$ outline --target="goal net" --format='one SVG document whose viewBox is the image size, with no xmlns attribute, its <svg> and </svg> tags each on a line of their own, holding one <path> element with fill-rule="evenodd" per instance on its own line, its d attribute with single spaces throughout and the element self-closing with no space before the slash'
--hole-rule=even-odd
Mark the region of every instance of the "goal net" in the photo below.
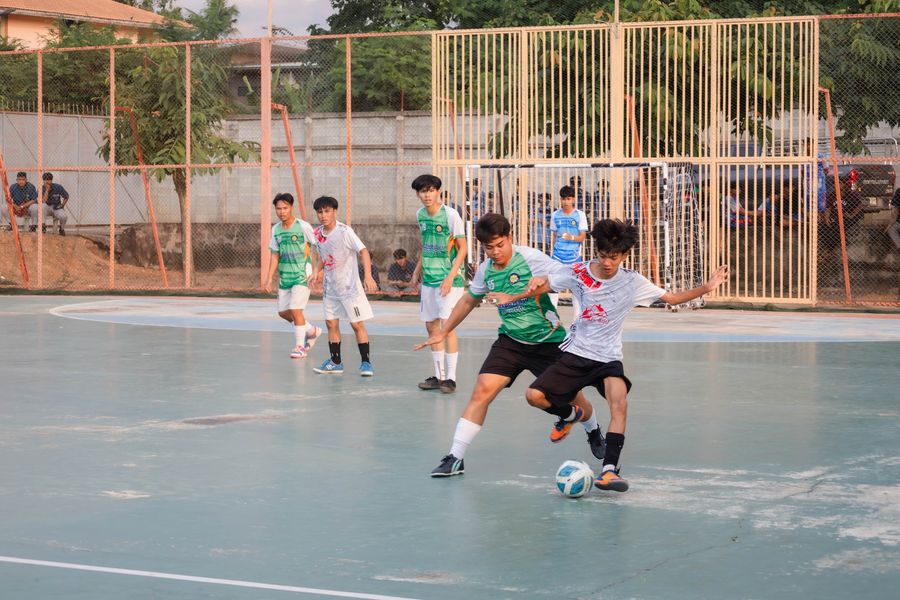
<svg viewBox="0 0 900 600">
<path fill-rule="evenodd" d="M 639 229 L 639 241 L 624 265 L 640 272 L 653 282 L 669 291 L 676 291 L 698 286 L 705 282 L 704 241 L 702 219 L 695 182 L 695 168 L 689 163 L 648 162 L 637 164 L 600 163 L 584 164 L 555 164 L 467 165 L 456 184 L 463 187 L 455 195 L 457 208 L 463 215 L 468 227 L 469 261 L 475 265 L 485 257 L 474 235 L 474 224 L 485 212 L 499 212 L 511 221 L 513 241 L 552 254 L 551 218 L 560 205 L 560 188 L 570 185 L 575 191 L 575 207 L 585 213 L 589 231 L 598 219 L 619 218 L 632 221 Z M 593 239 L 588 234 L 582 247 L 583 259 L 587 260 L 595 256 Z M 702 298 L 689 303 L 690 308 L 702 306 Z"/>
</svg>

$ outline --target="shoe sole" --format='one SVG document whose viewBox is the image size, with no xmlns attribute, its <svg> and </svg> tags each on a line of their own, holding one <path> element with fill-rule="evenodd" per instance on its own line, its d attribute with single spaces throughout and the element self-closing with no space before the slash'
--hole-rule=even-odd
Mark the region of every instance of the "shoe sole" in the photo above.
<svg viewBox="0 0 900 600">
<path fill-rule="evenodd" d="M 434 478 L 441 478 L 464 474 L 464 470 L 460 470 L 452 473 L 431 473 L 431 477 Z"/>
<path fill-rule="evenodd" d="M 328 370 L 324 370 L 317 368 L 313 368 L 314 372 L 321 374 L 336 375 L 342 375 L 344 371 Z"/>
<path fill-rule="evenodd" d="M 306 355 L 300 355 L 294 356 L 296 355 L 291 355 L 290 358 L 293 359 L 303 359 L 307 357 Z"/>
<path fill-rule="evenodd" d="M 428 386 L 423 386 L 422 384 L 418 384 L 418 388 L 421 390 L 428 391 L 440 389 L 439 386 L 430 387 Z"/>
<path fill-rule="evenodd" d="M 372 377 L 374 376 L 374 372 L 361 372 L 360 375 L 362 377 Z"/>
<path fill-rule="evenodd" d="M 594 486 L 598 489 L 605 491 L 625 492 L 629 489 L 629 485 L 626 481 L 619 480 L 607 485 L 602 485 L 602 486 L 595 481 Z"/>
<path fill-rule="evenodd" d="M 315 346 L 318 337 L 322 335 L 322 330 L 319 328 L 317 328 L 317 335 L 311 338 L 307 338 L 306 344 L 307 348 L 307 353 Z"/>
<path fill-rule="evenodd" d="M 455 393 L 456 389 L 455 388 L 451 389 L 447 388 L 448 389 L 443 388 L 439 388 L 442 394 L 450 394 Z"/>
</svg>

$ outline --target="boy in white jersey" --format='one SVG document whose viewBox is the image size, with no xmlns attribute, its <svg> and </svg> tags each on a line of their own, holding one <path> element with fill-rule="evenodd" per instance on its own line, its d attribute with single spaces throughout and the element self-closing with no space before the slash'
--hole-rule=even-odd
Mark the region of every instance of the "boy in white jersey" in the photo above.
<svg viewBox="0 0 900 600">
<path fill-rule="evenodd" d="M 375 293 L 377 285 L 371 275 L 371 257 L 366 247 L 350 227 L 337 221 L 338 201 L 331 197 L 324 196 L 316 199 L 313 206 L 321 225 L 314 230 L 319 256 L 323 265 L 316 282 L 324 275 L 323 303 L 328 333 L 330 357 L 319 367 L 313 369 L 318 374 L 343 374 L 344 368 L 341 356 L 341 335 L 339 325 L 341 318 L 348 319 L 355 334 L 361 358 L 360 376 L 371 377 L 374 373 L 369 354 L 370 349 L 368 335 L 364 322 L 374 316 L 365 292 Z M 362 262 L 365 276 L 365 290 L 360 282 L 357 255 Z"/>
<path fill-rule="evenodd" d="M 624 440 L 627 409 L 627 396 L 632 384 L 625 375 L 622 363 L 622 329 L 626 317 L 635 306 L 648 306 L 658 299 L 674 306 L 699 297 L 716 289 L 727 277 L 727 266 L 720 266 L 705 285 L 679 292 L 669 292 L 655 285 L 634 270 L 619 268 L 637 241 L 639 232 L 631 222 L 607 219 L 596 223 L 591 232 L 598 259 L 557 269 L 549 275 L 549 289 L 571 289 L 574 297 L 578 298 L 584 310 L 577 317 L 561 347 L 564 353 L 560 360 L 541 374 L 525 393 L 530 405 L 546 410 L 553 405 L 567 405 L 585 386 L 594 386 L 607 399 L 611 414 L 601 475 L 594 483 L 599 489 L 623 492 L 628 489 L 628 482 L 619 476 L 617 467 Z"/>
<path fill-rule="evenodd" d="M 310 293 L 307 277 L 307 266 L 311 264 L 310 255 L 312 246 L 315 242 L 315 236 L 311 225 L 305 221 L 295 218 L 293 214 L 294 197 L 288 193 L 276 194 L 273 202 L 276 214 L 280 222 L 273 226 L 269 247 L 271 251 L 269 271 L 264 290 L 271 293 L 274 275 L 277 269 L 279 275 L 278 298 L 278 315 L 294 325 L 295 337 L 295 345 L 290 355 L 294 359 L 305 358 L 321 332 L 319 328 L 306 322 L 304 312 Z"/>
<path fill-rule="evenodd" d="M 465 283 L 462 270 L 467 251 L 464 223 L 456 211 L 446 206 L 440 199 L 441 179 L 433 175 L 421 175 L 412 182 L 412 186 L 423 206 L 417 213 L 417 220 L 422 237 L 423 247 L 421 259 L 416 266 L 412 279 L 414 284 L 422 274 L 420 293 L 420 317 L 425 323 L 428 334 L 432 336 L 439 332 L 458 300 L 462 297 Z M 446 352 L 444 339 L 431 346 L 434 374 L 418 384 L 419 388 L 425 390 L 439 389 L 443 393 L 453 393 L 456 388 L 458 353 L 458 342 L 455 332 L 446 335 Z"/>
<path fill-rule="evenodd" d="M 444 477 L 462 474 L 464 470 L 463 458 L 466 450 L 482 427 L 490 403 L 505 387 L 509 387 L 520 373 L 527 369 L 537 376 L 561 357 L 559 345 L 565 334 L 556 310 L 547 295 L 526 291 L 533 276 L 546 276 L 554 267 L 554 262 L 541 252 L 527 247 L 513 246 L 510 234 L 510 223 L 503 215 L 488 213 L 481 217 L 476 225 L 476 237 L 483 245 L 487 258 L 479 267 L 467 293 L 457 303 L 444 326 L 415 349 L 442 342 L 485 297 L 497 306 L 501 319 L 499 334 L 482 366 L 469 402 L 457 424 L 450 451 L 432 472 L 431 477 Z M 548 405 L 545 411 L 558 417 L 558 424 L 565 434 L 558 437 L 555 426 L 550 438 L 554 442 L 562 440 L 575 420 L 584 422 L 592 452 L 599 458 L 604 455 L 603 439 L 589 402 L 580 393 L 573 396 L 571 405 Z"/>
</svg>

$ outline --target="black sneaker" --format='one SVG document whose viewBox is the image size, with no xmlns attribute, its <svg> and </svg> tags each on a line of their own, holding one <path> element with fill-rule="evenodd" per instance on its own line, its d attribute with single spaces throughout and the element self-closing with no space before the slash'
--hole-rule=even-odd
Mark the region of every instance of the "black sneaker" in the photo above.
<svg viewBox="0 0 900 600">
<path fill-rule="evenodd" d="M 455 393 L 456 389 L 456 381 L 449 379 L 440 382 L 440 391 L 445 394 Z"/>
<path fill-rule="evenodd" d="M 453 454 L 448 454 L 442 458 L 441 462 L 431 473 L 431 477 L 447 477 L 456 475 L 460 475 L 464 473 L 464 463 L 463 459 L 457 459 Z"/>
<path fill-rule="evenodd" d="M 65 231 L 63 227 L 59 227 L 59 231 L 58 232 L 60 236 L 64 236 L 66 235 Z"/>
<path fill-rule="evenodd" d="M 422 382 L 418 383 L 418 387 L 423 390 L 433 390 L 441 388 L 441 383 L 436 376 L 431 376 Z"/>
<path fill-rule="evenodd" d="M 597 428 L 587 433 L 587 438 L 592 454 L 599 460 L 603 461 L 605 456 L 606 443 L 604 438 L 602 435 L 600 425 Z"/>
</svg>

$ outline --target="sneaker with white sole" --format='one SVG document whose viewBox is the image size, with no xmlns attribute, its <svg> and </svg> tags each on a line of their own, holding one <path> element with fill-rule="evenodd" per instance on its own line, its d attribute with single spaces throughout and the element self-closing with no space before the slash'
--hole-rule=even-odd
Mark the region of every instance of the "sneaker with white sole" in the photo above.
<svg viewBox="0 0 900 600">
<path fill-rule="evenodd" d="M 460 475 L 464 473 L 464 463 L 463 459 L 458 459 L 452 454 L 448 454 L 442 458 L 441 462 L 431 473 L 431 477 L 447 477 L 456 475 Z"/>
<path fill-rule="evenodd" d="M 601 474 L 594 482 L 594 486 L 599 489 L 609 491 L 624 492 L 629 489 L 629 483 L 624 479 L 620 477 L 618 469 L 608 469 Z"/>
<path fill-rule="evenodd" d="M 363 361 L 360 366 L 360 376 L 365 377 L 370 377 L 374 376 L 374 370 L 370 362 L 366 361 Z"/>
<path fill-rule="evenodd" d="M 344 368 L 343 364 L 335 364 L 330 358 L 325 360 L 321 366 L 313 368 L 314 372 L 321 374 L 329 374 L 342 375 L 344 371 Z"/>
<path fill-rule="evenodd" d="M 302 346 L 297 345 L 292 349 L 290 356 L 293 359 L 302 359 L 307 357 L 307 350 Z"/>
</svg>

